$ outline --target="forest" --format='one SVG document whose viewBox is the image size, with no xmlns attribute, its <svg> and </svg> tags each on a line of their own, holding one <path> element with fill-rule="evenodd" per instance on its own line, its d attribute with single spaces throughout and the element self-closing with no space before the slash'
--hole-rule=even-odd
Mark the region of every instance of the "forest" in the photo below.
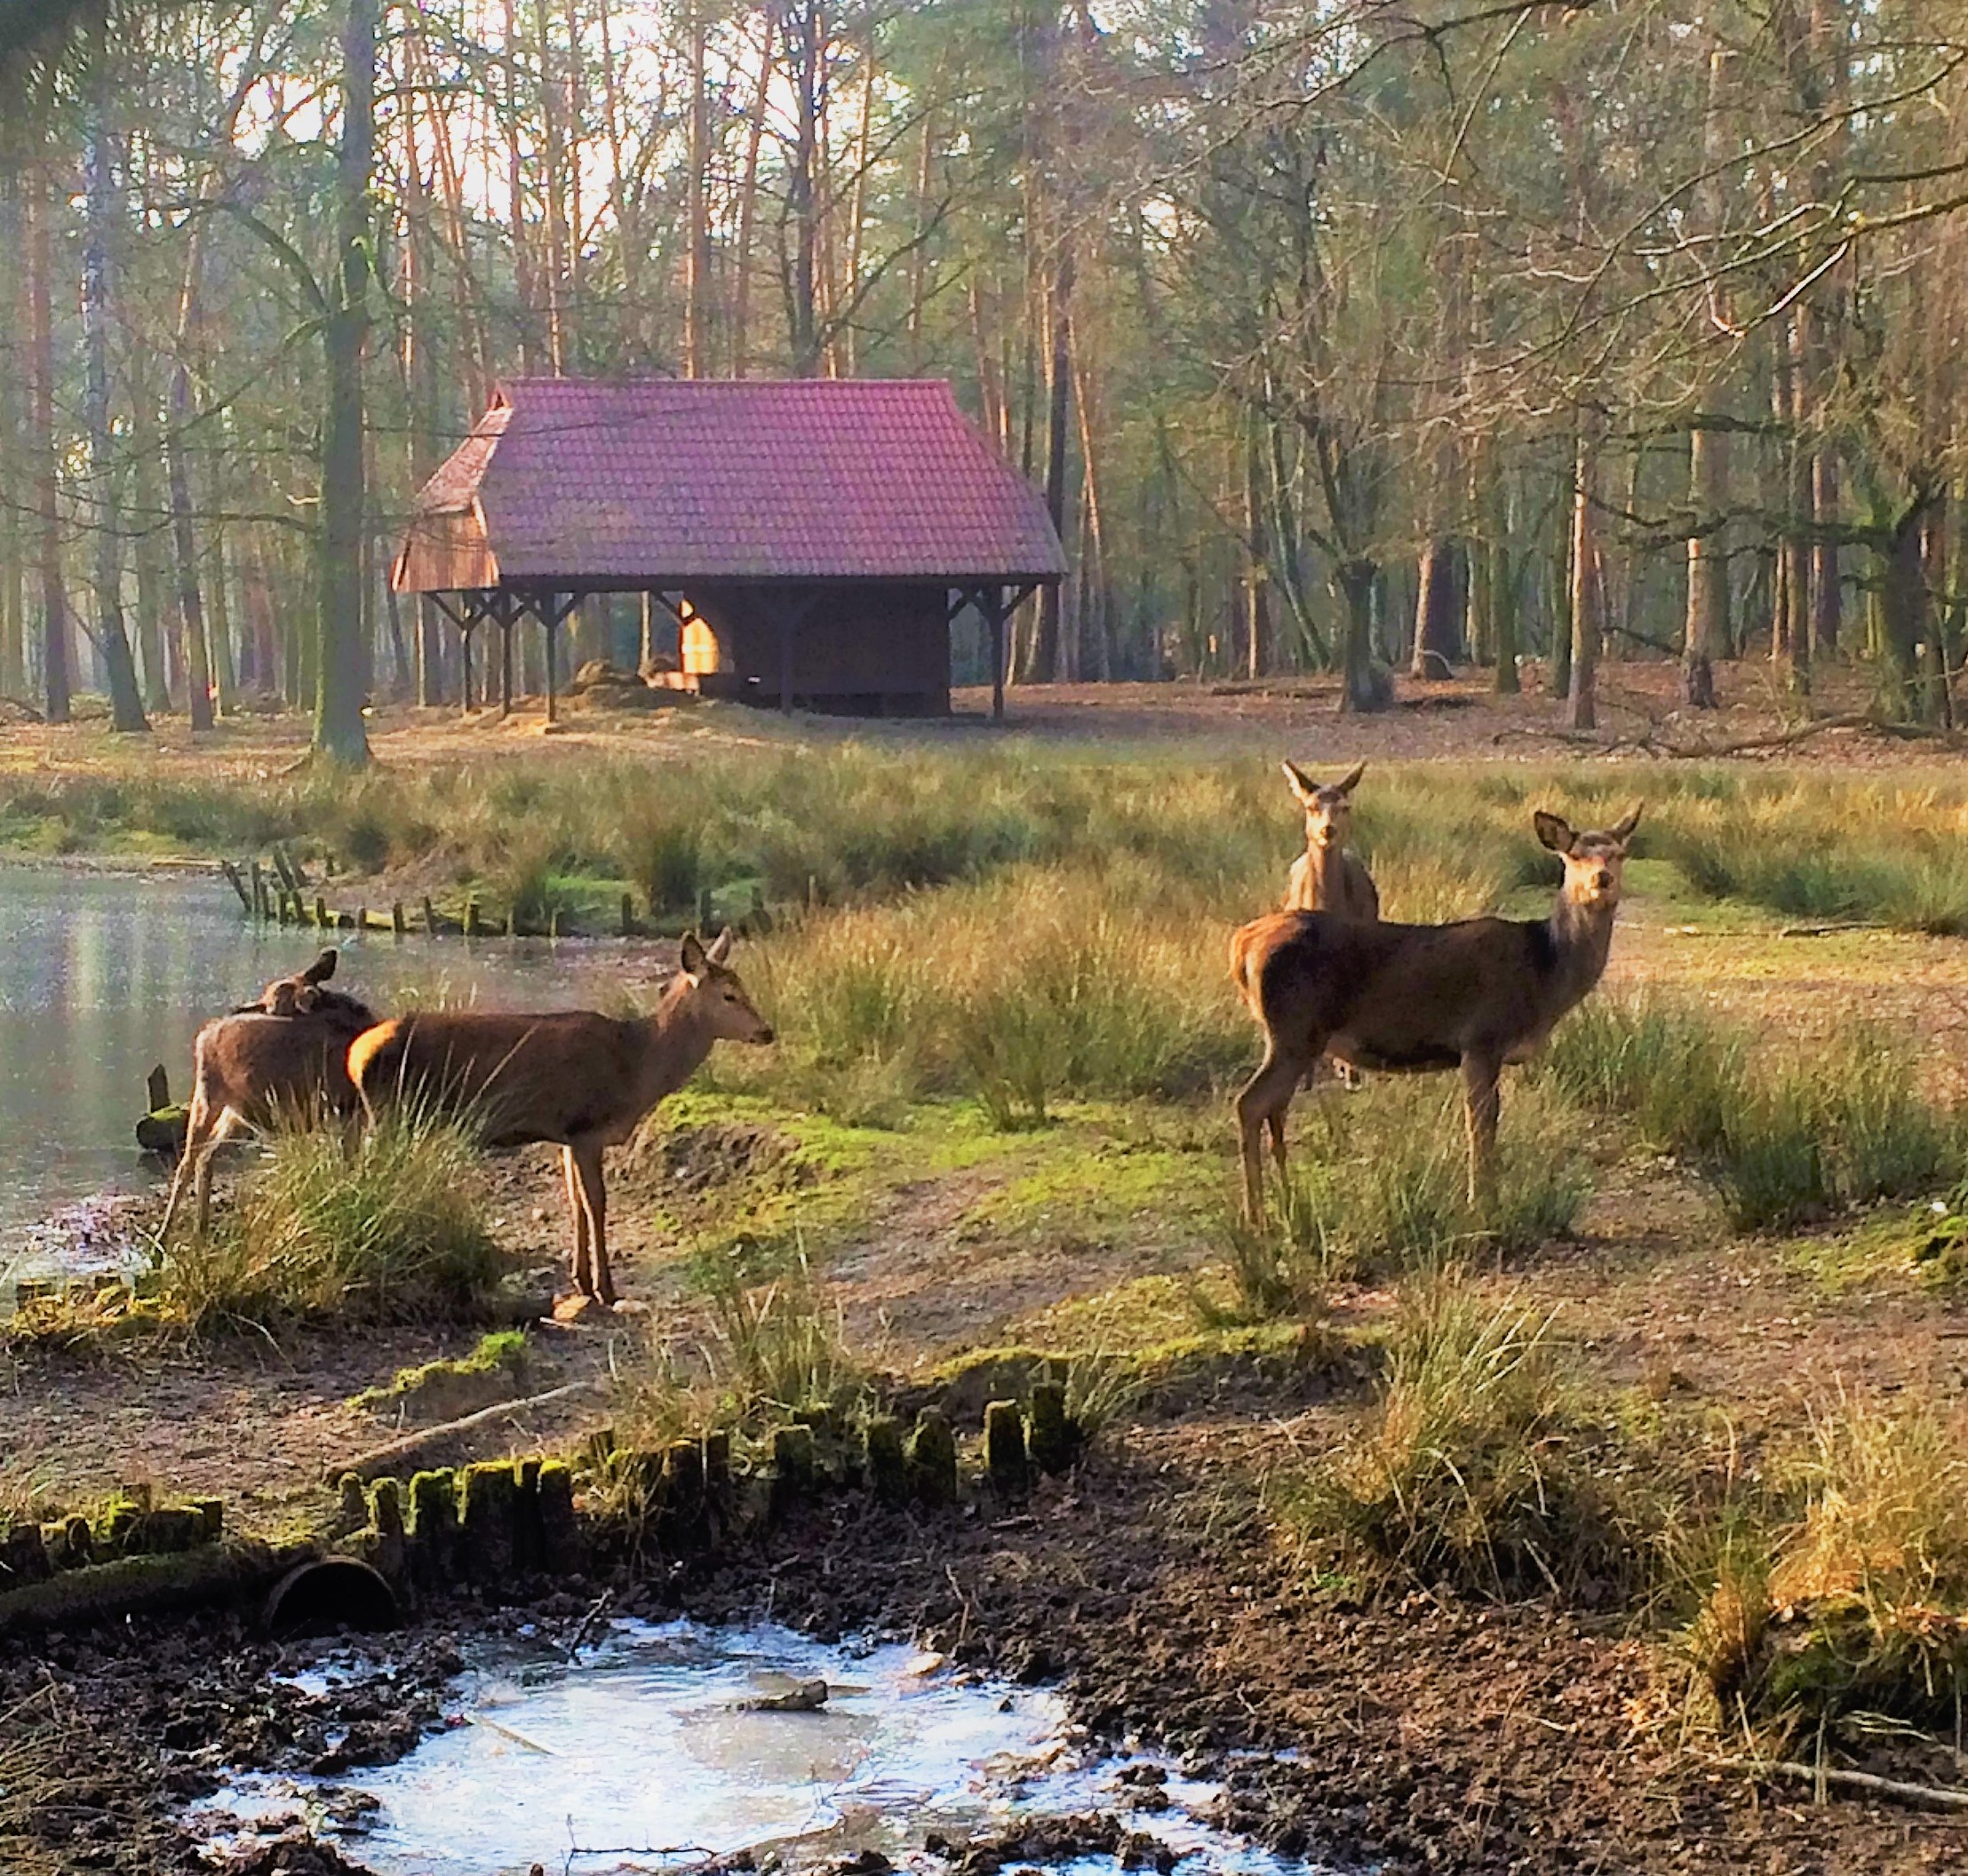
<svg viewBox="0 0 1968 1876">
<path fill-rule="evenodd" d="M 444 701 L 456 655 L 434 614 L 387 592 L 386 566 L 410 497 L 507 377 L 946 377 L 981 429 L 1045 492 L 1073 571 L 1016 621 L 1013 682 L 1341 672 L 1343 709 L 1384 706 L 1394 677 L 1485 667 L 1500 691 L 1542 687 L 1569 727 L 1592 727 L 1602 659 L 1677 660 L 1683 703 L 1710 706 L 1718 660 L 1765 658 L 1779 692 L 1806 709 L 1814 664 L 1859 661 L 1877 715 L 1948 724 L 1968 631 L 1968 467 L 1958 279 L 1968 227 L 1968 25 L 1938 0 L 1605 0 L 1581 5 L 1241 0 L 768 0 L 198 1 L 11 0 L 0 19 L 0 692 L 60 722 L 93 692 L 126 731 L 163 712 L 311 708 L 322 745 L 359 755 L 363 700 Z"/>
</svg>

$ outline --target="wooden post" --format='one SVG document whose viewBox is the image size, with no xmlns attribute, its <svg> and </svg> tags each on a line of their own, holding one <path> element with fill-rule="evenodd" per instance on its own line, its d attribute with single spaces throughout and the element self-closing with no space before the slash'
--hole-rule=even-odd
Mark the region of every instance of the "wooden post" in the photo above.
<svg viewBox="0 0 1968 1876">
<path fill-rule="evenodd" d="M 499 620 L 501 648 L 500 694 L 499 715 L 503 719 L 510 715 L 513 703 L 513 668 L 512 621 L 509 614 L 503 614 Z"/>
<path fill-rule="evenodd" d="M 793 707 L 793 630 L 795 608 L 789 603 L 782 608 L 779 619 L 780 632 L 780 707 L 782 713 L 790 714 Z"/>
<path fill-rule="evenodd" d="M 1005 640 L 1004 629 L 1006 616 L 1005 595 L 1003 588 L 986 588 L 979 595 L 984 599 L 988 623 L 992 661 L 992 718 L 994 722 L 1002 722 L 1004 709 Z"/>
<path fill-rule="evenodd" d="M 538 612 L 545 632 L 546 705 L 546 720 L 550 727 L 557 722 L 557 630 L 560 621 L 565 615 L 561 612 L 556 598 L 549 596 Z"/>
</svg>

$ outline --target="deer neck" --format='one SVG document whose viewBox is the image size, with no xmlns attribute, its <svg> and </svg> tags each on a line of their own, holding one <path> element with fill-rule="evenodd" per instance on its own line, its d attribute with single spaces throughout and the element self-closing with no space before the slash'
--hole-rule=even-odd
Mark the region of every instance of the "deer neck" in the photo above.
<svg viewBox="0 0 1968 1876">
<path fill-rule="evenodd" d="M 1308 873 L 1317 908 L 1323 911 L 1336 911 L 1343 909 L 1346 895 L 1343 846 L 1335 842 L 1309 843 L 1307 848 Z"/>
<path fill-rule="evenodd" d="M 715 1038 L 706 1020 L 693 1002 L 691 986 L 681 974 L 668 988 L 644 1024 L 648 1045 L 643 1068 L 641 1090 L 650 1108 L 683 1086 L 708 1056 Z"/>
<path fill-rule="evenodd" d="M 1582 903 L 1562 892 L 1547 923 L 1555 962 L 1552 992 L 1560 1015 L 1583 999 L 1598 984 L 1607 965 L 1616 909 L 1614 902 Z"/>
</svg>

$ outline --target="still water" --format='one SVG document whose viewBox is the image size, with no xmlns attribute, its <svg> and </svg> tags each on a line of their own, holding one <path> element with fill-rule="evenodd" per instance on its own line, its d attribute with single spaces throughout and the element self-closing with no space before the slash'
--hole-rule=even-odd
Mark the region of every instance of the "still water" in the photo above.
<svg viewBox="0 0 1968 1876">
<path fill-rule="evenodd" d="M 13 1279 L 54 1264 L 77 1270 L 92 1263 L 90 1200 L 146 1189 L 160 1174 L 137 1152 L 132 1135 L 152 1065 L 165 1065 L 175 1099 L 189 1094 L 191 1041 L 201 1021 L 256 995 L 265 982 L 309 961 L 320 942 L 311 932 L 253 927 L 222 878 L 186 874 L 123 875 L 0 863 L 0 1295 Z M 423 940 L 344 934 L 338 984 L 386 1013 L 410 997 L 498 1007 L 615 1006 L 660 974 L 646 950 L 602 942 Z"/>
<path fill-rule="evenodd" d="M 1213 1827 L 1206 1818 L 1215 1788 L 1164 1773 L 1160 1809 L 1134 1811 L 1117 1762 L 1088 1759 L 1071 1735 L 1056 1695 L 957 1677 L 895 1645 L 861 1649 L 825 1645 L 774 1625 L 731 1630 L 619 1619 L 576 1666 L 548 1648 L 488 1649 L 455 1687 L 449 1725 L 396 1765 L 347 1774 L 341 1782 L 244 1774 L 193 1809 L 195 1830 L 217 1848 L 300 1820 L 339 1838 L 349 1856 L 380 1876 L 522 1876 L 536 1864 L 586 1876 L 681 1872 L 749 1847 L 789 1869 L 857 1848 L 877 1848 L 904 1870 L 948 1867 L 921 1854 L 926 1838 L 1006 1831 L 1021 1818 L 1126 1810 L 1127 1825 L 1169 1846 L 1187 1876 L 1318 1876 L 1313 1865 L 1271 1854 Z M 817 1678 L 830 1683 L 825 1712 L 747 1711 L 761 1693 Z M 1065 1876 L 1107 1876 L 1114 1860 L 1076 1858 Z M 326 1691 L 333 1665 L 301 1681 L 308 1692 Z"/>
</svg>

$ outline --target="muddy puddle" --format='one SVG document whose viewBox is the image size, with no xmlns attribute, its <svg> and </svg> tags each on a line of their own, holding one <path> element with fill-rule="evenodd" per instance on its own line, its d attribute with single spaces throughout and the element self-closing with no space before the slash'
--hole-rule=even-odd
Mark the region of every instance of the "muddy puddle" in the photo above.
<svg viewBox="0 0 1968 1876">
<path fill-rule="evenodd" d="M 614 1622 L 573 1665 L 543 1642 L 501 1644 L 455 1680 L 442 1728 L 394 1765 L 328 1777 L 238 1775 L 187 1815 L 209 1856 L 222 1861 L 256 1837 L 305 1824 L 379 1876 L 525 1876 L 536 1865 L 570 1876 L 679 1872 L 749 1850 L 761 1869 L 800 1867 L 874 1850 L 903 1867 L 939 1871 L 973 1839 L 1001 1839 L 1045 1820 L 1110 1814 L 1135 1840 L 1129 1862 L 1209 1876 L 1316 1876 L 1311 1865 L 1272 1855 L 1213 1829 L 1207 1816 L 1217 1793 L 1149 1758 L 1089 1760 L 1054 1693 L 969 1679 L 904 1647 L 828 1647 L 774 1626 L 739 1630 Z M 328 1657 L 299 1680 L 307 1692 L 331 1703 L 339 1680 L 372 1681 L 381 1657 Z M 1075 1848 L 1052 1856 L 1049 1867 L 1081 1876 L 1118 1867 L 1111 1840 L 1100 1855 Z M 827 1697 L 820 1710 L 786 1710 L 811 1701 L 814 1682 L 825 1681 Z"/>
<path fill-rule="evenodd" d="M 123 875 L 73 869 L 0 864 L 0 1308 L 10 1307 L 16 1278 L 120 1269 L 136 1254 L 114 1200 L 150 1188 L 161 1175 L 137 1150 L 132 1135 L 151 1066 L 164 1063 L 176 1097 L 188 1093 L 191 1040 L 201 1021 L 257 994 L 262 983 L 311 959 L 320 944 L 315 933 L 251 926 L 223 878 L 195 874 Z M 603 942 L 466 942 L 342 934 L 342 986 L 386 1012 L 410 998 L 514 1007 L 611 1004 L 655 978 L 649 953 Z"/>
</svg>

